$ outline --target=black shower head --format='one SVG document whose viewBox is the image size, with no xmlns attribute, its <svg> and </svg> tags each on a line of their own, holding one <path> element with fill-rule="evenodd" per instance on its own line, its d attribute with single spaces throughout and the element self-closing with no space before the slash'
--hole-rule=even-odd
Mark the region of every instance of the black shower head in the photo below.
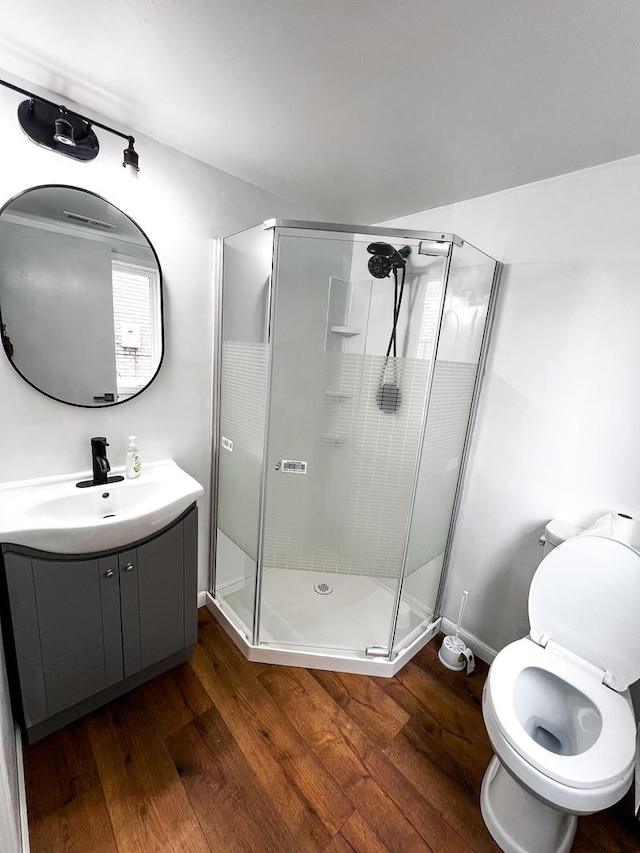
<svg viewBox="0 0 640 853">
<path fill-rule="evenodd" d="M 368 244 L 367 251 L 373 256 L 369 259 L 368 266 L 369 271 L 375 278 L 383 278 L 388 277 L 392 270 L 404 267 L 406 263 L 406 258 L 411 254 L 411 248 L 405 245 L 401 249 L 397 250 L 388 243 L 378 242 Z"/>
</svg>

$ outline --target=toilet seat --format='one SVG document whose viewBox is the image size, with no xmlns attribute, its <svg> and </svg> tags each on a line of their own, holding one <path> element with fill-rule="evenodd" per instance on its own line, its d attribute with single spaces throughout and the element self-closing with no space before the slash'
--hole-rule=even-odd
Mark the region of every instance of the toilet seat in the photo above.
<svg viewBox="0 0 640 853">
<path fill-rule="evenodd" d="M 587 662 L 551 643 L 544 649 L 527 637 L 509 645 L 498 654 L 491 667 L 487 681 L 485 699 L 491 706 L 494 720 L 502 737 L 523 759 L 546 777 L 571 788 L 586 789 L 601 788 L 626 779 L 632 773 L 635 755 L 635 721 L 628 694 L 620 694 L 602 683 L 602 672 Z M 513 700 L 516 679 L 528 667 L 537 668 L 551 673 L 586 696 L 599 712 L 602 722 L 602 730 L 591 747 L 576 755 L 562 755 L 549 751 L 539 744 L 526 732 L 517 716 Z"/>
</svg>

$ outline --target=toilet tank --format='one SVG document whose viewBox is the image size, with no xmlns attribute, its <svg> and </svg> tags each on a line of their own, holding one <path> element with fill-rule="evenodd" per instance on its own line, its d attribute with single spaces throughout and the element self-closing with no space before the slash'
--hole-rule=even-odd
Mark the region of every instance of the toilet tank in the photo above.
<svg viewBox="0 0 640 853">
<path fill-rule="evenodd" d="M 570 538 L 577 535 L 582 532 L 584 528 L 554 519 L 549 521 L 545 527 L 544 535 L 540 539 L 540 544 L 544 546 L 544 550 L 543 557 L 546 557 L 557 545 L 561 544 Z"/>
</svg>

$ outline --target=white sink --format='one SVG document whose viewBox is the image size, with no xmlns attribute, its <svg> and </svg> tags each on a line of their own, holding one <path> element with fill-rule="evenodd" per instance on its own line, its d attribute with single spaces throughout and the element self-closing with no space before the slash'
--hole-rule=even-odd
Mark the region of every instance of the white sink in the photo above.
<svg viewBox="0 0 640 853">
<path fill-rule="evenodd" d="M 139 478 L 79 489 L 75 483 L 92 478 L 87 472 L 0 485 L 0 542 L 27 546 L 35 549 L 62 554 L 78 554 L 121 548 L 160 531 L 191 505 L 204 491 L 201 485 L 171 460 L 145 464 Z M 109 475 L 125 474 L 123 470 L 114 469 Z"/>
</svg>

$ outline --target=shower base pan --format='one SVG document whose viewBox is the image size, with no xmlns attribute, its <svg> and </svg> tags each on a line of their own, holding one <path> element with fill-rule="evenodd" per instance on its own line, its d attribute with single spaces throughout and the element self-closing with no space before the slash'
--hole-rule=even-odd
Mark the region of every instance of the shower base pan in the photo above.
<svg viewBox="0 0 640 853">
<path fill-rule="evenodd" d="M 262 604 L 259 646 L 251 643 L 247 633 L 238 629 L 237 624 L 250 625 L 253 599 L 253 584 L 238 583 L 221 590 L 220 601 L 207 593 L 207 607 L 249 661 L 295 666 L 386 677 L 394 675 L 440 631 L 441 618 L 432 621 L 417 605 L 403 599 L 403 611 L 398 625 L 396 641 L 403 648 L 393 659 L 367 654 L 366 649 L 386 645 L 395 595 L 394 588 L 375 578 L 337 573 L 310 572 L 276 568 L 265 571 L 262 588 Z"/>
</svg>

